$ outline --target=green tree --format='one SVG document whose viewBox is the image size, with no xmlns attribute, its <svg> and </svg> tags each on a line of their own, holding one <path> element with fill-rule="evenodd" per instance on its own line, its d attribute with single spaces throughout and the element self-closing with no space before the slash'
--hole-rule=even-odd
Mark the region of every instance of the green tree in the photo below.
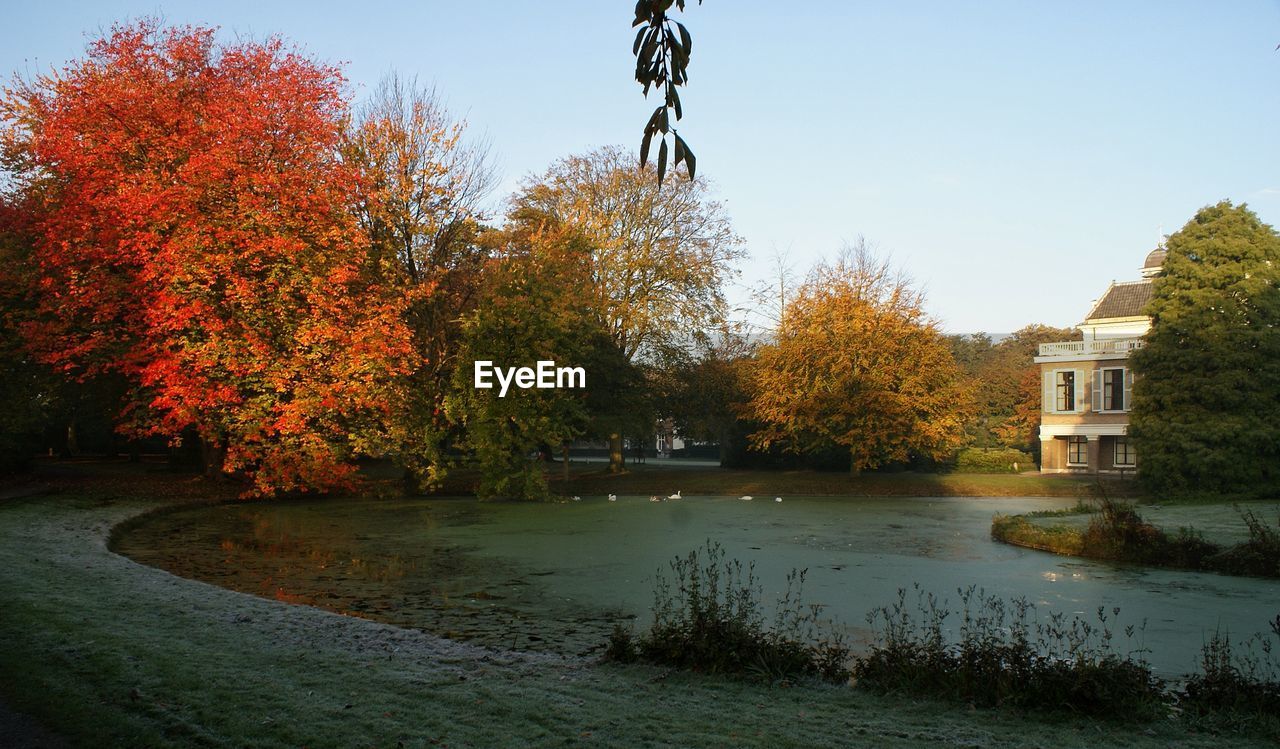
<svg viewBox="0 0 1280 749">
<path fill-rule="evenodd" d="M 1130 431 L 1138 453 L 1140 477 L 1155 491 L 1205 490 L 1227 492 L 1276 490 L 1280 483 L 1280 236 L 1245 206 L 1224 201 L 1202 209 L 1167 242 L 1168 256 L 1156 281 L 1148 311 L 1153 321 L 1144 346 L 1130 357 L 1136 376 Z"/>
<path fill-rule="evenodd" d="M 713 441 L 719 445 L 721 465 L 726 465 L 733 445 L 743 443 L 746 431 L 738 416 L 741 407 L 747 400 L 744 372 L 752 360 L 754 345 L 740 324 L 724 323 L 707 335 L 700 336 L 691 346 L 672 349 L 663 356 L 661 364 L 654 368 L 654 385 L 662 414 L 671 418 L 677 431 L 687 439 Z"/>
<path fill-rule="evenodd" d="M 590 308 L 582 304 L 572 293 L 589 279 L 590 246 L 578 233 L 551 223 L 532 224 L 515 222 L 507 230 L 490 232 L 483 240 L 492 253 L 481 285 L 479 302 L 462 322 L 462 338 L 451 392 L 445 402 L 450 418 L 465 428 L 465 443 L 477 460 L 481 475 L 477 493 L 481 499 L 545 499 L 549 494 L 544 465 L 530 457 L 582 435 L 589 424 L 588 392 L 568 389 L 523 389 L 513 386 L 503 395 L 497 388 L 485 389 L 474 387 L 474 361 L 489 360 L 499 367 L 534 367 L 539 360 L 553 360 L 560 366 L 581 366 L 588 370 L 587 386 L 600 388 L 586 362 L 596 361 L 595 351 L 611 344 Z"/>
<path fill-rule="evenodd" d="M 723 207 L 709 197 L 710 187 L 705 178 L 669 181 L 660 185 L 654 172 L 635 170 L 633 157 L 622 148 L 609 147 L 558 161 L 542 176 L 526 181 L 513 200 L 513 213 L 558 222 L 579 232 L 591 244 L 591 279 L 576 290 L 581 305 L 593 310 L 624 358 L 632 363 L 654 362 L 663 348 L 677 346 L 724 318 L 723 284 L 734 273 L 733 264 L 742 256 L 741 239 L 735 235 Z M 613 470 L 622 470 L 622 439 L 627 419 L 621 418 L 606 433 L 610 438 Z"/>
</svg>

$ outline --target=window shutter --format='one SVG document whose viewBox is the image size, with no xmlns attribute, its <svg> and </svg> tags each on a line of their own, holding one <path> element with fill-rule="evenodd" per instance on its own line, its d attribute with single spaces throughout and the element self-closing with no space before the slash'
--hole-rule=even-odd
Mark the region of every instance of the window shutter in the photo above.
<svg viewBox="0 0 1280 749">
<path fill-rule="evenodd" d="M 1046 413 L 1056 413 L 1055 375 L 1053 371 L 1045 371 L 1043 375 L 1042 411 Z"/>
<path fill-rule="evenodd" d="M 1084 381 L 1085 375 L 1084 370 L 1076 369 L 1074 379 L 1075 401 L 1075 412 L 1080 413 L 1086 411 L 1083 399 L 1085 391 Z"/>
<path fill-rule="evenodd" d="M 1104 370 L 1100 369 L 1095 369 L 1093 373 L 1092 394 L 1092 408 L 1094 412 L 1102 412 L 1104 408 Z"/>
<path fill-rule="evenodd" d="M 1133 372 L 1126 367 L 1123 371 L 1124 383 L 1123 406 L 1123 410 L 1127 411 L 1131 410 L 1132 406 Z"/>
</svg>

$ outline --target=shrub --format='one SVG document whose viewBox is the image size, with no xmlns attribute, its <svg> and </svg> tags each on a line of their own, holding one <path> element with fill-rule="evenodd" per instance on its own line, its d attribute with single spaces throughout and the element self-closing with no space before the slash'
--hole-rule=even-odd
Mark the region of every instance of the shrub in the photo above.
<svg viewBox="0 0 1280 749">
<path fill-rule="evenodd" d="M 1100 501 L 1100 511 L 1090 521 L 1081 538 L 1083 554 L 1093 558 L 1118 561 L 1144 562 L 1153 561 L 1165 555 L 1166 536 L 1163 531 L 1143 519 L 1132 505 L 1113 501 L 1103 495 Z"/>
<path fill-rule="evenodd" d="M 1178 567 L 1190 569 L 1209 569 L 1209 558 L 1221 552 L 1221 546 L 1204 539 L 1201 533 L 1190 527 L 1180 527 L 1177 536 L 1166 539 L 1166 550 L 1160 563 L 1165 566 Z"/>
<path fill-rule="evenodd" d="M 1036 466 L 1033 457 L 1028 453 L 1013 449 L 979 448 L 964 448 L 956 454 L 955 471 L 963 473 L 1011 473 L 1032 469 Z"/>
<path fill-rule="evenodd" d="M 898 602 L 872 611 L 867 618 L 877 636 L 867 656 L 855 658 L 853 670 L 858 685 L 879 692 L 897 692 L 954 700 L 985 707 L 1006 706 L 1047 710 L 1069 709 L 1080 714 L 1116 718 L 1149 718 L 1158 715 L 1164 707 L 1163 687 L 1136 647 L 1123 654 L 1114 649 L 1113 620 L 1119 609 L 1098 609 L 1096 623 L 1055 614 L 1046 622 L 1037 621 L 1033 605 L 1021 598 L 1009 604 L 974 587 L 960 590 L 959 639 L 950 642 L 944 623 L 954 614 L 932 594 L 923 593 L 917 584 L 915 609 L 908 605 L 906 590 L 900 588 Z M 1130 641 L 1140 628 L 1129 626 L 1123 631 Z"/>
<path fill-rule="evenodd" d="M 1255 634 L 1239 648 L 1233 647 L 1229 635 L 1217 631 L 1202 648 L 1201 673 L 1192 675 L 1178 695 L 1178 703 L 1186 716 L 1223 727 L 1260 732 L 1272 738 L 1280 737 L 1280 666 L 1275 659 L 1273 637 L 1280 637 L 1280 615 L 1271 622 L 1272 635 Z"/>
<path fill-rule="evenodd" d="M 1210 569 L 1229 574 L 1271 577 L 1280 577 L 1280 528 L 1273 527 L 1251 510 L 1237 508 L 1248 529 L 1249 535 L 1247 540 L 1206 560 L 1205 566 Z"/>
<path fill-rule="evenodd" d="M 837 682 L 847 679 L 849 651 L 840 635 L 822 625 L 820 605 L 805 605 L 802 600 L 805 571 L 793 571 L 788 575 L 786 591 L 778 602 L 772 626 L 766 626 L 761 587 L 754 573 L 754 565 L 743 565 L 739 560 L 725 561 L 722 546 L 709 540 L 701 552 L 695 550 L 670 562 L 671 580 L 660 569 L 656 576 L 652 626 L 638 638 L 616 627 L 605 654 L 607 660 L 630 662 L 636 660 L 708 672 L 750 676 L 771 682 L 811 676 Z"/>
</svg>

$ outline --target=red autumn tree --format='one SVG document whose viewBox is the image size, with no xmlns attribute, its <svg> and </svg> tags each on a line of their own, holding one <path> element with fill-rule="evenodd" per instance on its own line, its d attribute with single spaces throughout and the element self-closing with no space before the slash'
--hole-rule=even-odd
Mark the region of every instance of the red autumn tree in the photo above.
<svg viewBox="0 0 1280 749">
<path fill-rule="evenodd" d="M 374 445 L 389 406 L 387 383 L 404 371 L 409 349 L 398 298 L 378 282 L 390 273 L 371 256 L 350 211 L 356 176 L 337 156 L 347 111 L 340 72 L 292 50 L 279 39 L 218 45 L 213 28 L 167 27 L 144 21 L 116 28 L 90 45 L 86 57 L 55 74 L 16 84 L 3 98 L 4 153 L 19 188 L 34 200 L 36 320 L 27 326 L 26 340 L 40 358 L 77 377 L 118 370 L 134 386 L 120 428 L 133 434 L 198 435 L 206 449 L 206 468 L 251 476 L 254 493 L 335 488 L 350 480 L 349 457 Z"/>
</svg>

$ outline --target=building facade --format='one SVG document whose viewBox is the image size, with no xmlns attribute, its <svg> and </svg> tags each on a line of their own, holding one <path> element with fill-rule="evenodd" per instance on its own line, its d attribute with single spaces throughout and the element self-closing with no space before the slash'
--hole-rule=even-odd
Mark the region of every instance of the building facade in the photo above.
<svg viewBox="0 0 1280 749">
<path fill-rule="evenodd" d="M 1158 248 L 1147 255 L 1140 280 L 1112 283 L 1079 325 L 1082 340 L 1041 344 L 1035 362 L 1040 366 L 1042 383 L 1041 439 L 1041 473 L 1131 474 L 1136 470 L 1138 458 L 1127 435 L 1134 376 L 1128 364 L 1129 353 L 1143 345 L 1142 336 L 1150 329 L 1150 319 L 1142 312 L 1152 294 L 1152 282 L 1164 262 L 1165 250 Z"/>
</svg>

